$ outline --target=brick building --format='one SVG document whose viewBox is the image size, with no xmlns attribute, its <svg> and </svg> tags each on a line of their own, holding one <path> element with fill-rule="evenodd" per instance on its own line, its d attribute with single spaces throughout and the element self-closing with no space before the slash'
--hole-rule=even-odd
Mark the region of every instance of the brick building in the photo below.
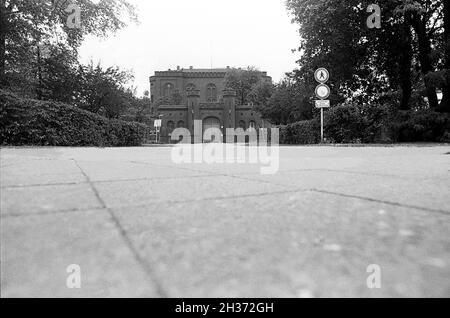
<svg viewBox="0 0 450 318">
<path fill-rule="evenodd" d="M 189 129 L 193 135 L 194 120 L 201 120 L 203 124 L 203 131 L 211 127 L 220 128 L 224 135 L 227 128 L 241 128 L 246 129 L 250 127 L 263 128 L 268 126 L 254 109 L 252 105 L 238 105 L 235 92 L 225 88 L 225 78 L 230 68 L 216 69 L 195 69 L 191 66 L 188 70 L 179 68 L 172 70 L 157 72 L 150 79 L 152 102 L 158 105 L 156 112 L 162 119 L 161 138 L 162 142 L 169 142 L 172 131 L 176 128 L 181 127 Z M 272 79 L 265 72 L 261 72 L 263 79 L 271 83 Z"/>
</svg>

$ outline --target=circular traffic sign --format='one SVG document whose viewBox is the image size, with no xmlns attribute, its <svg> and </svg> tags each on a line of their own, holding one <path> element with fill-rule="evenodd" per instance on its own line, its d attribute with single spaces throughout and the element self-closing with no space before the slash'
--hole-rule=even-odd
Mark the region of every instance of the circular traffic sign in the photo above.
<svg viewBox="0 0 450 318">
<path fill-rule="evenodd" d="M 330 95 L 331 91 L 329 87 L 328 86 L 324 84 L 321 84 L 317 86 L 315 92 L 317 97 L 321 99 L 327 99 Z"/>
<path fill-rule="evenodd" d="M 323 84 L 327 82 L 329 80 L 330 76 L 330 75 L 327 69 L 323 68 L 319 68 L 315 73 L 315 77 L 316 81 Z"/>
</svg>

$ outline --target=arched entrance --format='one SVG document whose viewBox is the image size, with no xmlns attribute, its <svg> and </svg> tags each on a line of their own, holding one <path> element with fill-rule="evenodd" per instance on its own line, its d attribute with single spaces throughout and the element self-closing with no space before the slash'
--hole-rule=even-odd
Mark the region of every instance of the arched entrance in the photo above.
<svg viewBox="0 0 450 318">
<path fill-rule="evenodd" d="M 209 130 L 207 129 L 215 128 L 220 130 L 221 132 L 221 124 L 219 119 L 215 117 L 208 117 L 203 120 L 203 136 L 205 135 L 205 131 Z M 203 141 L 205 142 L 209 142 L 214 141 L 205 139 Z"/>
</svg>

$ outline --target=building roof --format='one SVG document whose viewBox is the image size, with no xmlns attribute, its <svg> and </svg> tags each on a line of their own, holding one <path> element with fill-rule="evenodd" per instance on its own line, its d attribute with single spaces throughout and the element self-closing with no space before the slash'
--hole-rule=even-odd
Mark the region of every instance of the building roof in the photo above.
<svg viewBox="0 0 450 318">
<path fill-rule="evenodd" d="M 191 68 L 193 69 L 181 69 L 181 72 L 188 73 L 197 73 L 214 72 L 226 72 L 230 70 L 230 68 L 221 68 L 203 69 L 197 69 Z"/>
<path fill-rule="evenodd" d="M 166 71 L 156 71 L 154 76 L 150 77 L 152 78 L 160 76 L 167 76 L 171 77 L 173 76 L 177 77 L 179 76 L 183 77 L 183 75 L 192 76 L 199 77 L 197 76 L 206 75 L 207 77 L 216 76 L 223 77 L 229 71 L 233 69 L 229 67 L 223 68 L 195 68 L 191 67 L 186 69 L 178 67 L 174 70 L 170 69 Z M 267 78 L 267 72 L 261 71 L 261 74 Z"/>
</svg>

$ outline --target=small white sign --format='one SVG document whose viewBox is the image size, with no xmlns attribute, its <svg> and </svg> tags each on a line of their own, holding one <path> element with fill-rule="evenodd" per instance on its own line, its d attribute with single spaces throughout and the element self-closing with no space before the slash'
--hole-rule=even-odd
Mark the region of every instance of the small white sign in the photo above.
<svg viewBox="0 0 450 318">
<path fill-rule="evenodd" d="M 331 107 L 330 102 L 330 100 L 316 100 L 315 103 L 316 108 L 329 108 Z"/>
<path fill-rule="evenodd" d="M 154 127 L 156 128 L 160 128 L 162 125 L 162 120 L 158 119 L 160 120 L 155 120 L 154 123 Z"/>
<path fill-rule="evenodd" d="M 315 73 L 315 77 L 316 81 L 322 84 L 326 83 L 329 80 L 330 76 L 330 75 L 327 69 L 323 68 L 319 68 Z"/>
<path fill-rule="evenodd" d="M 324 84 L 321 84 L 317 86 L 315 92 L 317 97 L 321 99 L 327 99 L 330 95 L 331 91 L 329 87 L 328 86 Z"/>
</svg>

